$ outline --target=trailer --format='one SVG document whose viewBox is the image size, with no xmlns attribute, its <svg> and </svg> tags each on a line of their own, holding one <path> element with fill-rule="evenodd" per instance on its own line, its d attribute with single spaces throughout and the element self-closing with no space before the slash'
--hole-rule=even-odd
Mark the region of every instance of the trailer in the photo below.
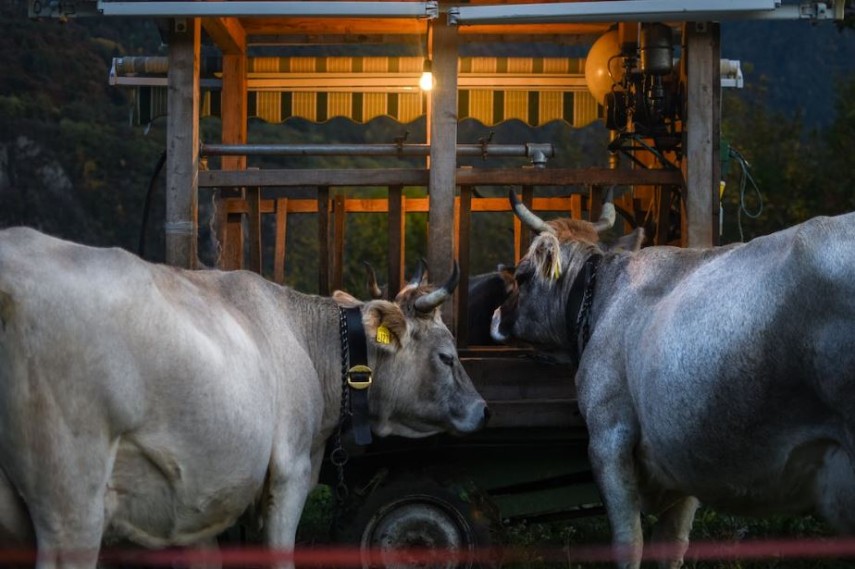
<svg viewBox="0 0 855 569">
<path fill-rule="evenodd" d="M 466 438 L 439 436 L 417 441 L 386 439 L 361 448 L 345 443 L 347 457 L 333 455 L 321 475 L 339 499 L 336 537 L 366 547 L 430 546 L 466 550 L 490 543 L 491 526 L 502 519 L 545 519 L 599 512 L 599 498 L 587 461 L 585 428 L 576 404 L 571 368 L 560 360 L 528 350 L 471 343 L 467 317 L 474 215 L 505 214 L 512 236 L 511 264 L 523 256 L 530 236 L 509 214 L 510 205 L 489 188 L 514 188 L 531 210 L 581 218 L 597 218 L 604 190 L 614 187 L 623 228 L 645 225 L 652 243 L 696 247 L 716 245 L 719 209 L 720 88 L 741 83 L 739 63 L 721 58 L 720 21 L 730 19 L 804 19 L 809 21 L 842 19 L 844 1 L 789 3 L 772 0 L 719 1 L 637 0 L 560 2 L 312 1 L 91 1 L 48 3 L 30 0 L 32 17 L 117 16 L 157 19 L 169 56 L 115 58 L 110 81 L 136 91 L 136 116 L 143 123 L 166 112 L 167 137 L 165 238 L 168 264 L 198 269 L 200 191 L 216 196 L 214 230 L 222 249 L 217 268 L 254 270 L 284 284 L 287 273 L 289 225 L 297 215 L 316 219 L 318 248 L 317 291 L 327 295 L 345 283 L 347 218 L 364 214 L 385 215 L 387 268 L 384 280 L 391 292 L 399 290 L 413 261 L 405 256 L 408 219 L 415 214 L 428 215 L 426 260 L 432 280 L 443 281 L 458 261 L 462 275 L 453 303 L 445 306 L 443 317 L 456 336 L 462 363 L 494 413 L 487 430 Z M 534 126 L 557 120 L 579 127 L 602 122 L 610 136 L 601 151 L 606 167 L 554 167 L 554 144 L 520 139 L 509 144 L 458 141 L 459 124 L 467 117 L 489 126 L 513 118 Z M 276 122 L 296 117 L 322 122 L 339 115 L 361 122 L 388 115 L 403 124 L 424 116 L 424 133 L 373 144 L 316 143 L 262 144 L 248 140 L 248 120 L 253 116 Z M 381 156 L 402 162 L 394 168 L 249 168 L 254 158 L 279 156 Z M 585 56 L 508 56 L 507 45 L 585 46 Z M 220 116 L 220 141 L 200 140 L 200 116 Z M 508 166 L 462 164 L 466 157 L 508 159 Z M 420 91 L 418 81 L 428 70 L 432 76 Z M 202 41 L 217 57 L 202 57 Z"/>
</svg>

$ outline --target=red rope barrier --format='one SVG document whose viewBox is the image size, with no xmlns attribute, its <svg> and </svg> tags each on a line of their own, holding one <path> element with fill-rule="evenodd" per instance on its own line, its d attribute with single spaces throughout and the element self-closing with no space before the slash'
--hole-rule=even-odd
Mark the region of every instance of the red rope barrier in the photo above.
<svg viewBox="0 0 855 569">
<path fill-rule="evenodd" d="M 215 564 L 224 567 L 267 567 L 292 562 L 298 567 L 356 567 L 370 564 L 374 566 L 393 565 L 417 565 L 426 566 L 473 561 L 507 563 L 530 560 L 534 557 L 540 562 L 575 563 L 609 562 L 614 560 L 616 550 L 609 545 L 573 545 L 562 548 L 483 548 L 472 552 L 434 549 L 362 550 L 357 547 L 298 548 L 294 551 L 274 550 L 265 548 L 179 549 L 150 550 L 140 549 L 103 549 L 98 557 L 102 563 L 153 567 Z M 701 561 L 719 560 L 804 559 L 855 558 L 855 539 L 845 538 L 813 539 L 727 542 L 702 542 L 692 543 L 685 555 L 686 559 Z M 36 553 L 32 550 L 0 549 L 0 566 L 28 565 L 36 561 Z M 674 547 L 652 544 L 644 547 L 643 559 L 651 561 L 672 558 Z M 83 559 L 91 556 L 83 552 L 65 552 L 60 553 L 64 560 Z"/>
</svg>

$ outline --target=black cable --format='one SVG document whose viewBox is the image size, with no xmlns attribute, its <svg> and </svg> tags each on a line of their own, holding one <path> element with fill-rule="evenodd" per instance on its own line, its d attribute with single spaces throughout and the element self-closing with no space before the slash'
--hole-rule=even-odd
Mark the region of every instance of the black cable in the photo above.
<svg viewBox="0 0 855 569">
<path fill-rule="evenodd" d="M 764 208 L 763 197 L 755 181 L 750 172 L 750 164 L 739 151 L 731 147 L 729 150 L 729 155 L 737 160 L 740 167 L 741 174 L 739 186 L 739 206 L 737 212 L 737 223 L 741 242 L 744 242 L 744 233 L 742 223 L 742 216 L 743 214 L 752 219 L 757 219 L 762 213 Z M 749 182 L 758 199 L 758 205 L 756 211 L 752 212 L 748 210 L 745 199 L 745 195 Z"/>
<path fill-rule="evenodd" d="M 166 149 L 161 154 L 156 165 L 151 178 L 144 203 L 143 214 L 138 247 L 138 255 L 144 259 L 145 249 L 146 227 L 147 227 L 151 204 L 155 186 L 158 177 L 165 163 L 166 157 Z"/>
</svg>

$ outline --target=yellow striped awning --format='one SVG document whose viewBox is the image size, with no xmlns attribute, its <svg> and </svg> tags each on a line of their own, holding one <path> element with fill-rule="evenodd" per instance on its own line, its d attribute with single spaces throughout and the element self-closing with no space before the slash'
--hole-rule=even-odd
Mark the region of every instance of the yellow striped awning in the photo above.
<svg viewBox="0 0 855 569">
<path fill-rule="evenodd" d="M 421 57 L 258 57 L 248 59 L 248 115 L 276 124 L 296 117 L 315 122 L 323 122 L 342 116 L 360 124 L 385 115 L 403 123 L 409 123 L 424 115 L 427 109 L 426 96 L 416 86 L 423 62 Z M 582 127 L 601 117 L 602 109 L 587 89 L 584 78 L 584 59 L 566 58 L 464 57 L 460 59 L 458 82 L 458 119 L 476 119 L 488 127 L 515 118 L 535 127 L 556 120 L 562 120 L 573 126 Z M 166 113 L 166 88 L 162 86 L 141 86 L 137 88 L 135 121 L 144 124 Z M 203 88 L 202 116 L 220 116 L 220 90 L 214 86 Z M 217 71 L 211 79 L 222 78 Z"/>
</svg>

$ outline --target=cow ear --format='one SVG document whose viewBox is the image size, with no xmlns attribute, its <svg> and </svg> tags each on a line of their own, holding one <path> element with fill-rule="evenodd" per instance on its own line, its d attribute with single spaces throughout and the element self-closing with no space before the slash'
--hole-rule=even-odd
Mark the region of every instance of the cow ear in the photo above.
<svg viewBox="0 0 855 569">
<path fill-rule="evenodd" d="M 560 279 L 562 271 L 560 244 L 556 236 L 548 232 L 544 232 L 537 236 L 531 246 L 529 254 L 538 275 L 541 279 L 548 283 L 554 282 Z"/>
<path fill-rule="evenodd" d="M 345 308 L 350 308 L 359 306 L 363 303 L 351 295 L 345 292 L 340 290 L 335 290 L 332 295 L 333 300 L 339 305 Z"/>
<path fill-rule="evenodd" d="M 638 227 L 632 232 L 617 239 L 615 243 L 610 248 L 610 250 L 623 250 L 633 252 L 637 252 L 641 247 L 644 241 L 645 235 L 644 229 L 642 227 Z"/>
<path fill-rule="evenodd" d="M 408 334 L 407 320 L 401 309 L 396 304 L 386 301 L 378 300 L 367 303 L 363 312 L 363 322 L 366 336 L 377 348 L 388 351 L 395 351 L 404 346 L 407 340 Z"/>
</svg>

